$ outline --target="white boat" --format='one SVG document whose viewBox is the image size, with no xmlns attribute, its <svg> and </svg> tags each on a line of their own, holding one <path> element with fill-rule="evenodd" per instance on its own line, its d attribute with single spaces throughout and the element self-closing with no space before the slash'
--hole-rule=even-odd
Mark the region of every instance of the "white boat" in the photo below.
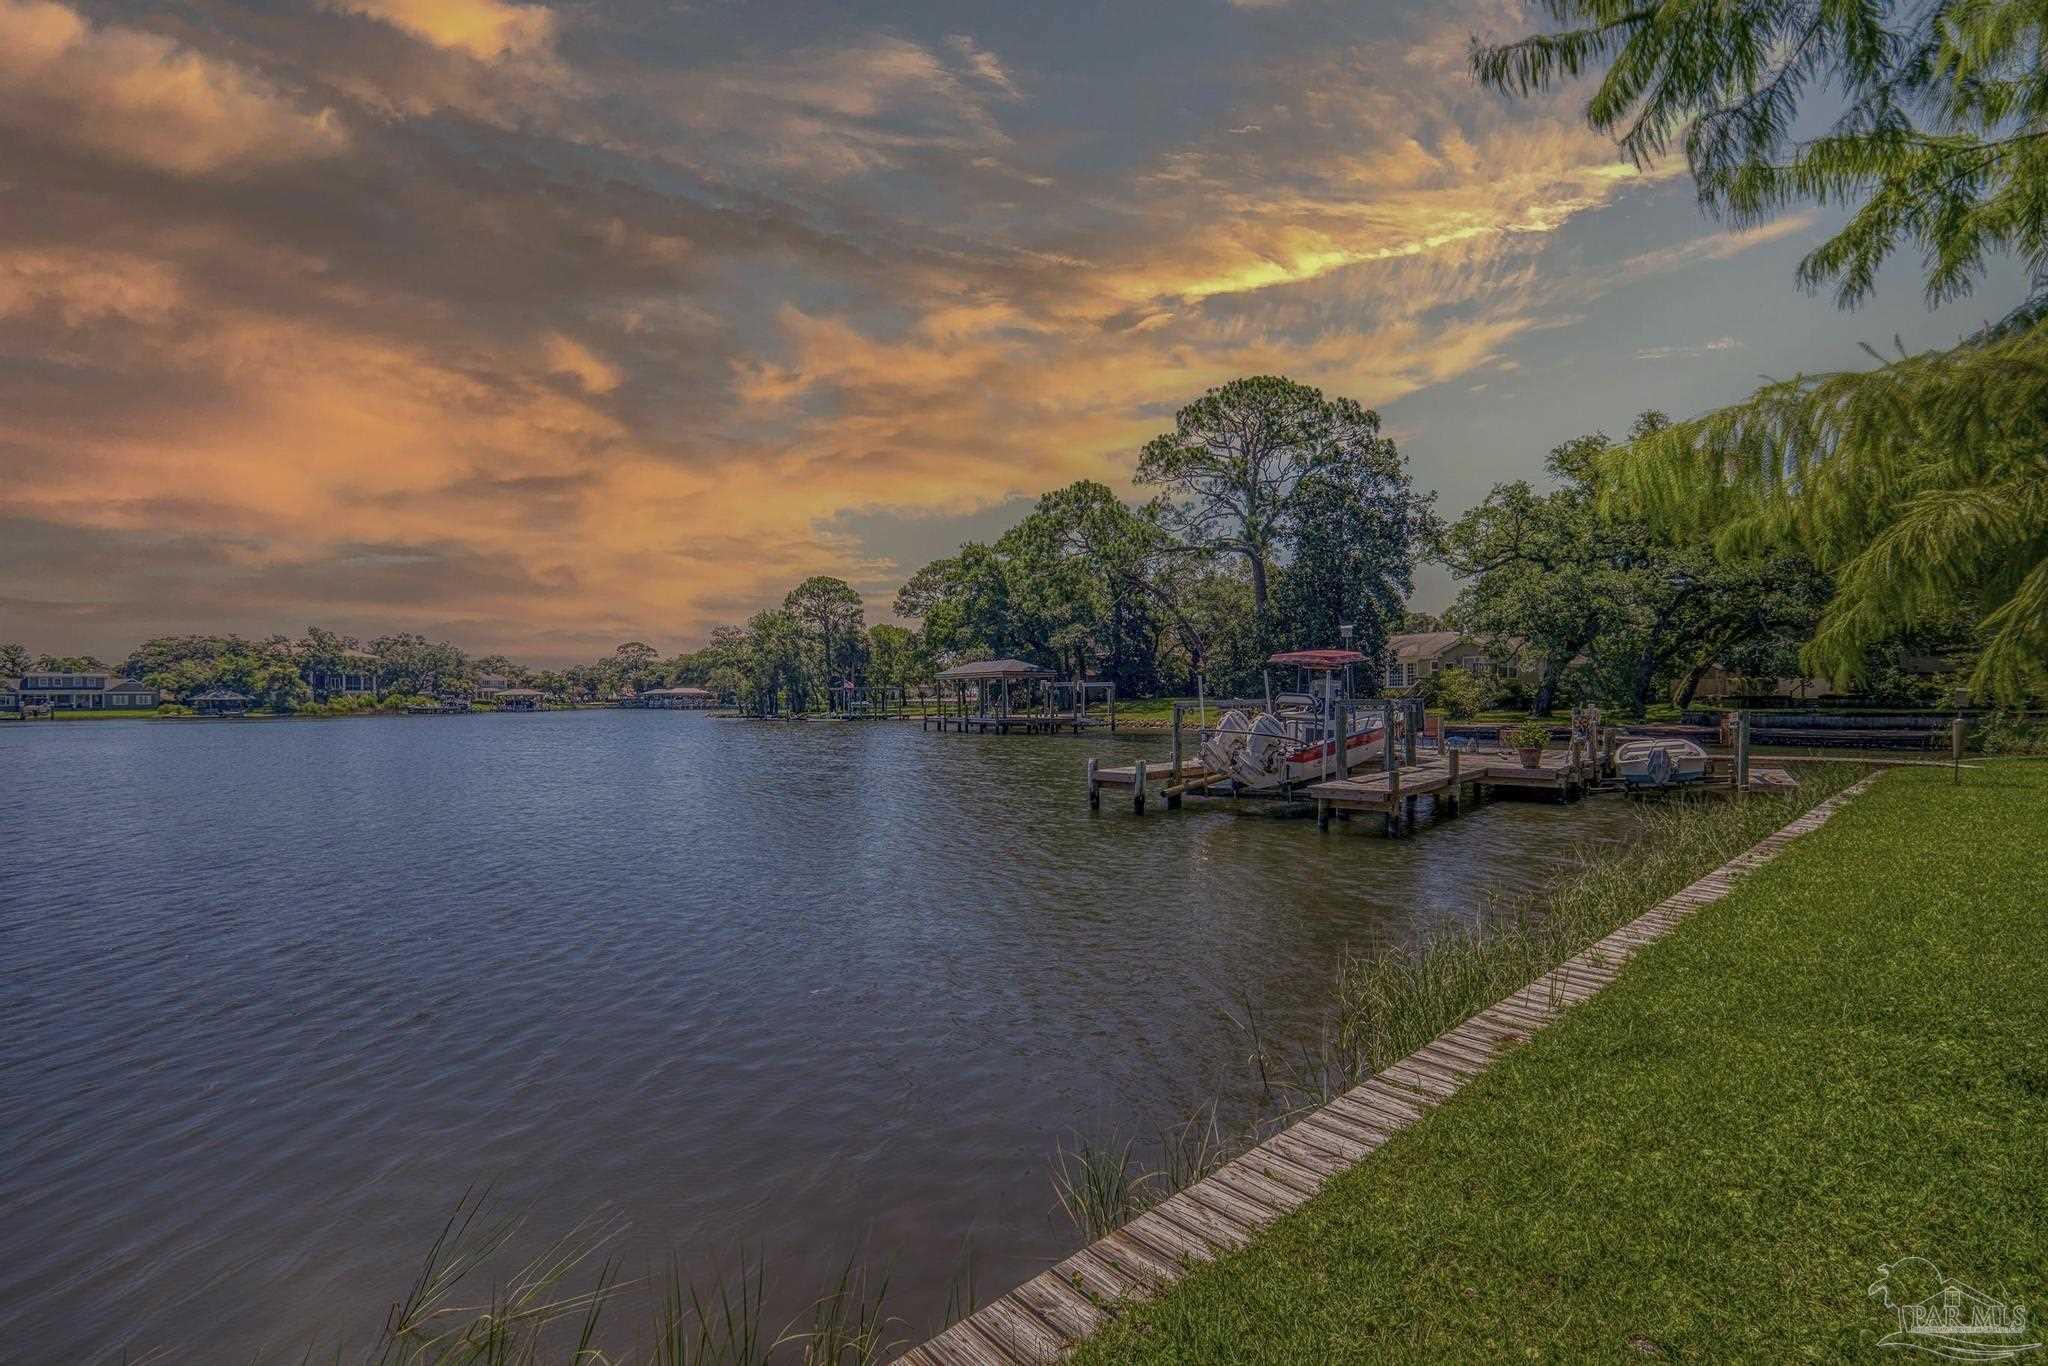
<svg viewBox="0 0 2048 1366">
<path fill-rule="evenodd" d="M 1224 713 L 1213 732 L 1204 738 L 1200 752 L 1210 771 L 1227 777 L 1241 790 L 1262 791 L 1333 776 L 1338 770 L 1336 741 L 1331 734 L 1341 704 L 1350 718 L 1342 748 L 1347 768 L 1354 770 L 1381 757 L 1385 738 L 1383 725 L 1376 717 L 1348 706 L 1347 674 L 1351 665 L 1365 662 L 1365 656 L 1352 651 L 1320 650 L 1275 654 L 1268 663 L 1299 667 L 1310 676 L 1307 692 L 1280 695 L 1272 710 L 1253 712 L 1235 708 Z"/>
<path fill-rule="evenodd" d="M 1242 709 L 1230 709 L 1220 717 L 1214 732 L 1204 737 L 1201 746 L 1201 755 L 1210 771 L 1220 774 L 1228 774 L 1233 771 L 1236 752 L 1244 747 L 1251 728 L 1251 717 Z"/>
<path fill-rule="evenodd" d="M 1663 787 L 1702 782 L 1706 778 L 1707 754 L 1700 746 L 1689 740 L 1679 738 L 1626 740 L 1615 749 L 1614 758 L 1617 773 L 1626 785 L 1633 787 Z"/>
</svg>

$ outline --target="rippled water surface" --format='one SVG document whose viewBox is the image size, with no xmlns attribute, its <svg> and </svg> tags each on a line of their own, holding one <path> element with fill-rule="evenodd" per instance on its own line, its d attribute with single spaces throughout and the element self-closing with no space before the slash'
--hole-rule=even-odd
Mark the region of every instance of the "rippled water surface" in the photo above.
<svg viewBox="0 0 2048 1366">
<path fill-rule="evenodd" d="M 529 1216 L 533 1244 L 600 1210 L 630 1223 L 616 1249 L 634 1270 L 673 1251 L 698 1260 L 766 1253 L 781 1284 L 821 1284 L 859 1246 L 893 1267 L 892 1308 L 930 1328 L 970 1245 L 984 1293 L 1032 1274 L 1077 1243 L 1050 1195 L 1045 1163 L 1063 1134 L 1157 1123 L 1211 1096 L 1248 1104 L 1242 1041 L 1221 1013 L 1243 991 L 1282 1029 L 1303 1028 L 1345 947 L 1407 941 L 1531 887 L 1591 841 L 1624 838 L 1633 820 L 1622 803 L 1496 803 L 1404 841 L 1215 809 L 1133 818 L 1124 802 L 1086 809 L 1083 758 L 1162 757 L 1162 740 L 931 736 L 906 723 L 753 724 L 683 713 L 598 711 L 534 715 L 208 723 L 85 721 L 0 727 L 0 1357 L 37 1363 L 161 1349 L 172 1360 L 242 1360 L 370 1334 L 465 1187 L 484 1179 Z"/>
</svg>

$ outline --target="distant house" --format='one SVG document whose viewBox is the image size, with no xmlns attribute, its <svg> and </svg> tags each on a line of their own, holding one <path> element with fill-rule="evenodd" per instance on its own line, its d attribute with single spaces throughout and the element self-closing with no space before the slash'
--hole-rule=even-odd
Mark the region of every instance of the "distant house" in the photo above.
<svg viewBox="0 0 2048 1366">
<path fill-rule="evenodd" d="M 222 688 L 215 688 L 188 698 L 187 703 L 197 714 L 219 716 L 238 716 L 246 713 L 251 705 L 251 699 L 237 692 Z"/>
<path fill-rule="evenodd" d="M 540 690 L 528 688 L 501 688 L 492 693 L 492 698 L 501 710 L 512 711 L 537 711 L 543 709 L 546 697 Z"/>
<path fill-rule="evenodd" d="M 0 678 L 0 711 L 18 711 L 20 707 L 20 680 L 16 679 Z"/>
<path fill-rule="evenodd" d="M 665 709 L 698 709 L 715 707 L 717 700 L 714 694 L 705 689 L 690 687 L 649 689 L 640 694 L 639 701 L 642 707 Z"/>
<path fill-rule="evenodd" d="M 1491 647 L 1479 638 L 1455 631 L 1394 634 L 1387 639 L 1383 657 L 1385 661 L 1384 686 L 1391 692 L 1403 692 L 1417 687 L 1428 677 L 1448 669 L 1464 669 L 1483 682 L 1503 681 L 1517 677 L 1534 678 L 1518 641 L 1504 640 Z"/>
<path fill-rule="evenodd" d="M 25 703 L 46 706 L 54 710 L 96 710 L 153 709 L 162 701 L 161 691 L 145 684 L 107 672 L 30 672 L 19 679 L 17 707 Z"/>
<path fill-rule="evenodd" d="M 511 688 L 511 680 L 503 675 L 484 675 L 478 679 L 473 694 L 476 701 L 492 701 Z"/>
<path fill-rule="evenodd" d="M 315 668 L 308 671 L 307 680 L 316 697 L 323 701 L 337 696 L 376 695 L 379 690 L 379 661 L 376 656 L 360 650 L 343 651 L 336 666 Z"/>
</svg>

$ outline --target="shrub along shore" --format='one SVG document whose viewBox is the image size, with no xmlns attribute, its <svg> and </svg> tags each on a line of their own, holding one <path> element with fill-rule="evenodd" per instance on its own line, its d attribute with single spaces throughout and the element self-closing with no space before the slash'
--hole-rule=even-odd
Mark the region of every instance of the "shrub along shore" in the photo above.
<svg viewBox="0 0 2048 1366">
<path fill-rule="evenodd" d="M 1838 1359 L 1869 1348 L 1898 1321 L 1869 1291 L 1888 1265 L 1915 1255 L 1993 1298 L 2029 1303 L 2047 1260 L 2048 994 L 2041 989 L 2048 925 L 2040 913 L 2040 874 L 2048 865 L 2048 765 L 2004 760 L 1967 774 L 1959 787 L 1938 770 L 1898 770 L 1672 936 L 1644 950 L 1612 986 L 1507 1058 L 1242 1251 L 1201 1267 L 1157 1301 L 1135 1308 L 1077 1353 L 1079 1363 L 1422 1359 Z M 1419 1023 L 1385 1042 L 1397 1051 L 1428 1036 Z M 1640 905 L 1663 895 L 1649 878 Z"/>
</svg>

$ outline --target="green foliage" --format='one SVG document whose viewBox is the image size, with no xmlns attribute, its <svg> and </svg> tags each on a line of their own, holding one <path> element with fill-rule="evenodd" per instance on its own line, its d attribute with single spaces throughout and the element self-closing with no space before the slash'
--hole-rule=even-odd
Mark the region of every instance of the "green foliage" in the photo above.
<svg viewBox="0 0 2048 1366">
<path fill-rule="evenodd" d="M 1734 556 L 1772 545 L 1797 545 L 1835 578 L 1836 590 L 1806 656 L 1810 666 L 1846 682 L 1862 677 L 1869 651 L 1891 635 L 1943 620 L 1962 605 L 1975 609 L 1983 646 L 1969 684 L 1978 694 L 2017 699 L 2048 676 L 2048 324 L 1944 353 L 1903 358 L 1872 371 L 1801 377 L 1768 386 L 1745 403 L 1663 430 L 1608 454 L 1604 468 L 1609 510 L 1712 536 L 1722 553 Z"/>
<path fill-rule="evenodd" d="M 1386 621 L 1400 610 L 1389 594 L 1407 592 L 1408 547 L 1427 524 L 1428 499 L 1416 499 L 1392 441 L 1380 435 L 1379 415 L 1348 398 L 1326 399 L 1320 391 L 1279 376 L 1253 376 L 1214 388 L 1176 414 L 1175 429 L 1152 439 L 1141 451 L 1135 479 L 1165 489 L 1151 510 L 1154 520 L 1193 553 L 1241 556 L 1249 572 L 1254 611 L 1265 622 L 1276 568 L 1285 559 L 1299 563 L 1302 579 L 1291 599 L 1296 617 L 1311 608 L 1321 619 L 1290 621 L 1305 642 L 1332 644 L 1338 619 L 1369 625 L 1383 639 Z M 1296 633 L 1269 628 L 1269 639 L 1278 642 Z"/>
<path fill-rule="evenodd" d="M 1547 744 L 1550 736 L 1551 728 L 1548 722 L 1532 719 L 1511 727 L 1509 734 L 1514 745 L 1519 748 L 1540 748 Z"/>
<path fill-rule="evenodd" d="M 1845 305 L 1868 296 L 1882 261 L 1903 244 L 1923 253 L 1929 302 L 1965 294 L 1992 253 L 2019 253 L 2040 283 L 2048 283 L 2048 84 L 2039 65 L 2048 19 L 2038 0 L 1954 0 L 1939 4 L 1888 5 L 1859 0 L 1672 0 L 1652 5 L 1630 0 L 1546 0 L 1545 7 L 1564 30 L 1472 52 L 1476 75 L 1496 89 L 1526 94 L 1605 65 L 1584 112 L 1592 127 L 1618 136 L 1623 153 L 1641 167 L 1679 138 L 1703 204 L 1743 225 L 1802 202 L 1853 206 L 1847 224 L 1803 260 L 1798 275 L 1809 286 L 1833 281 Z M 1833 123 L 1820 137 L 1795 134 L 1802 119 L 1832 112 Z"/>
<path fill-rule="evenodd" d="M 2033 296 L 1998 325 L 1952 351 L 1903 357 L 1874 371 L 1803 376 L 1769 385 L 1744 403 L 1635 441 L 1610 457 L 1610 507 L 1640 508 L 1663 524 L 1714 532 L 1723 551 L 1796 548 L 1836 578 L 1836 590 L 1806 660 L 1844 682 L 1861 676 L 1872 644 L 1964 603 L 1977 609 L 1984 641 L 1971 685 L 1979 695 L 2016 699 L 2048 670 L 2048 408 L 2048 80 L 2040 69 L 2048 15 L 2038 0 L 1969 0 L 1906 6 L 1800 0 L 1680 0 L 1648 7 L 1609 0 L 1546 0 L 1563 31 L 1473 51 L 1476 73 L 1494 87 L 1527 93 L 1605 63 L 1586 116 L 1641 164 L 1679 133 L 1703 201 L 1745 223 L 1799 200 L 1854 205 L 1848 224 L 1801 262 L 1803 283 L 1835 282 L 1844 305 L 1866 297 L 1881 263 L 1902 243 L 1922 250 L 1930 301 L 1965 293 L 1993 252 L 2017 253 L 2033 272 Z M 1797 142 L 1791 132 L 1804 106 L 1846 101 L 1827 134 Z"/>
<path fill-rule="evenodd" d="M 1462 668 L 1448 668 L 1429 675 L 1421 683 L 1419 693 L 1428 708 L 1442 711 L 1449 720 L 1462 720 L 1471 718 L 1486 704 L 1487 698 L 1481 685 L 1471 672 Z"/>
<path fill-rule="evenodd" d="M 31 657 L 25 646 L 18 643 L 8 643 L 0 642 L 0 678 L 13 679 L 30 670 Z"/>
<path fill-rule="evenodd" d="M 857 592 L 845 581 L 827 576 L 812 576 L 787 594 L 782 609 L 792 620 L 808 630 L 813 637 L 809 649 L 816 695 L 823 697 L 843 677 L 858 672 L 857 646 L 864 645 L 862 600 Z"/>
<path fill-rule="evenodd" d="M 1993 713 L 1981 722 L 1972 738 L 1976 748 L 1986 755 L 2016 755 L 2039 756 L 2048 755 L 2048 720 L 2028 717 L 2016 710 Z"/>
<path fill-rule="evenodd" d="M 107 671 L 109 667 L 94 656 L 88 655 L 64 656 L 44 654 L 36 657 L 28 667 L 28 671 L 73 673 Z"/>
<path fill-rule="evenodd" d="M 1800 556 L 1766 550 L 1722 555 L 1702 532 L 1676 539 L 1662 535 L 1642 516 L 1601 508 L 1610 442 L 1599 432 L 1554 447 L 1546 465 L 1559 487 L 1541 495 L 1523 481 L 1500 485 L 1441 536 L 1437 555 L 1469 582 L 1455 609 L 1462 628 L 1480 637 L 1501 658 L 1528 650 L 1542 671 L 1533 709 L 1544 715 L 1566 691 L 1624 706 L 1640 719 L 1660 681 L 1677 679 L 1685 701 L 1709 666 L 1763 663 L 1805 640 L 1828 593 L 1828 581 Z M 1645 413 L 1632 429 L 1638 441 L 1670 429 L 1661 414 Z"/>
</svg>

